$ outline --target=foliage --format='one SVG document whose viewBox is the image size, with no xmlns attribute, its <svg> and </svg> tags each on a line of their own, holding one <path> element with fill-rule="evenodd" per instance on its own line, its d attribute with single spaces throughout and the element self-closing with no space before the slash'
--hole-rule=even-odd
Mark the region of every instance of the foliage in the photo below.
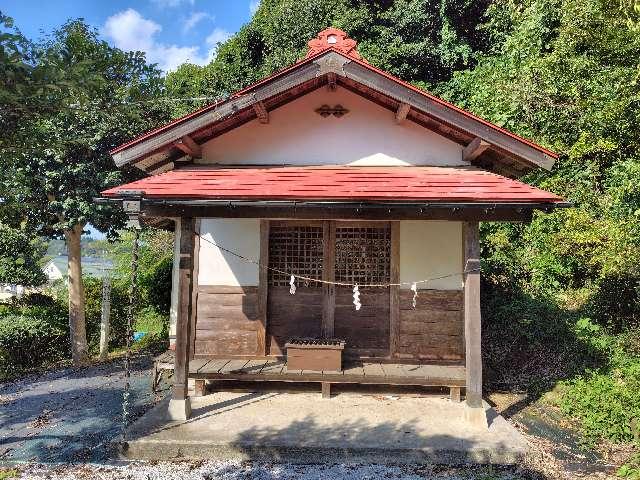
<svg viewBox="0 0 640 480">
<path fill-rule="evenodd" d="M 628 442 L 640 439 L 640 398 L 637 393 L 640 389 L 640 357 L 628 354 L 615 337 L 611 337 L 601 332 L 601 327 L 584 318 L 577 325 L 577 335 L 591 342 L 595 348 L 606 351 L 608 361 L 606 365 L 599 369 L 591 371 L 567 383 L 568 388 L 560 404 L 565 412 L 579 419 L 587 439 L 595 443 L 601 437 L 620 442 Z"/>
<path fill-rule="evenodd" d="M 19 128 L 20 137 L 12 139 L 21 149 L 6 148 L 2 153 L 7 161 L 7 171 L 2 185 L 7 194 L 7 201 L 23 205 L 22 214 L 28 224 L 42 233 L 59 235 L 77 224 L 84 225 L 88 222 L 105 231 L 113 232 L 121 220 L 111 207 L 96 204 L 93 200 L 102 190 L 123 182 L 122 172 L 117 169 L 108 151 L 126 139 L 167 119 L 163 107 L 148 101 L 162 94 L 162 83 L 159 70 L 146 64 L 144 56 L 139 53 L 126 53 L 112 47 L 98 38 L 98 33 L 81 21 L 69 21 L 50 36 L 30 46 L 33 56 L 30 60 L 33 65 L 73 72 L 82 66 L 82 75 L 66 81 L 67 89 L 63 94 L 55 87 L 45 93 L 49 108 L 36 114 L 21 116 Z M 20 104 L 29 103 L 23 97 Z"/>
<path fill-rule="evenodd" d="M 13 228 L 0 222 L 0 283 L 14 284 L 28 286 L 35 286 L 40 285 L 46 282 L 46 276 L 42 270 L 38 262 L 43 256 L 45 249 L 44 243 L 39 238 L 34 239 L 24 232 Z"/>
<path fill-rule="evenodd" d="M 640 453 L 636 453 L 633 457 L 628 460 L 623 466 L 618 469 L 617 474 L 618 477 L 625 478 L 629 480 L 640 480 Z"/>
<path fill-rule="evenodd" d="M 328 0 L 321 2 L 313 0 L 263 0 L 253 19 L 241 28 L 239 32 L 219 47 L 216 58 L 208 65 L 202 67 L 186 64 L 166 76 L 167 95 L 179 98 L 205 96 L 216 98 L 224 97 L 254 82 L 294 63 L 306 54 L 308 40 L 314 38 L 318 32 L 330 26 L 342 28 L 359 41 L 359 50 L 371 63 L 405 79 L 423 85 L 430 85 L 450 78 L 454 70 L 471 66 L 475 63 L 475 50 L 485 48 L 487 36 L 476 28 L 489 1 L 413 0 L 380 1 Z M 172 113 L 176 116 L 187 113 L 198 104 L 177 104 Z"/>
<path fill-rule="evenodd" d="M 171 300 L 172 270 L 173 264 L 173 233 L 162 230 L 152 229 L 145 229 L 140 233 L 138 264 L 138 307 L 153 306 L 159 313 L 168 314 Z M 118 241 L 110 242 L 103 242 L 108 257 L 114 262 L 114 276 L 124 282 L 131 278 L 131 254 L 133 243 L 133 233 L 126 231 L 121 231 Z"/>
<path fill-rule="evenodd" d="M 52 299 L 41 296 L 23 299 L 20 303 L 0 304 L 0 369 L 6 377 L 48 364 L 67 357 L 69 353 L 69 345 L 67 328 L 66 309 Z M 34 299 L 34 306 L 26 303 Z"/>
</svg>

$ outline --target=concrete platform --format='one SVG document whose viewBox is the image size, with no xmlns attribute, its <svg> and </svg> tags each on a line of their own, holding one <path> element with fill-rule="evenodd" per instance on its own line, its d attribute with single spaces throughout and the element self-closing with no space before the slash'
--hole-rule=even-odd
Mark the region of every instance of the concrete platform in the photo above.
<svg viewBox="0 0 640 480">
<path fill-rule="evenodd" d="M 438 397 L 392 396 L 345 393 L 323 400 L 318 393 L 236 392 L 218 392 L 206 396 L 192 399 L 193 417 L 185 422 L 168 422 L 167 417 L 167 400 L 161 403 L 130 427 L 128 444 L 122 449 L 122 455 L 131 459 L 151 460 L 181 458 L 271 461 L 298 463 L 348 462 L 353 463 L 442 463 L 446 464 L 479 463 L 511 464 L 520 462 L 528 450 L 527 442 L 516 429 L 487 406 L 490 422 L 489 430 L 476 430 L 464 421 L 464 404 Z"/>
</svg>

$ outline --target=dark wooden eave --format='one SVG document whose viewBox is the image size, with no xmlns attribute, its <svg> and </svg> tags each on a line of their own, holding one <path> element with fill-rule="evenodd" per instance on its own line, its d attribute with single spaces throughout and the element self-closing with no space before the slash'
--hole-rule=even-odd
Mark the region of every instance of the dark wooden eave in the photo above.
<svg viewBox="0 0 640 480">
<path fill-rule="evenodd" d="M 460 221 L 530 221 L 534 211 L 550 212 L 557 208 L 567 208 L 572 206 L 569 202 L 546 203 L 525 202 L 511 203 L 487 202 L 368 202 L 346 201 L 257 201 L 235 200 L 166 200 L 141 198 L 141 213 L 144 218 L 166 218 L 189 217 L 295 219 L 338 220 L 437 220 Z M 101 198 L 95 200 L 100 203 L 121 202 L 122 198 Z"/>
</svg>

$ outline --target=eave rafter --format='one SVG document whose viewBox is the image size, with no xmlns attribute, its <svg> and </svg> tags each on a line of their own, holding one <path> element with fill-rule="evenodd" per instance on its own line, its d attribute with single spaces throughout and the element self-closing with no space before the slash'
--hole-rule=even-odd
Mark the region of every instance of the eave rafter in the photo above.
<svg viewBox="0 0 640 480">
<path fill-rule="evenodd" d="M 485 152 L 491 145 L 479 137 L 475 137 L 465 148 L 464 147 L 462 156 L 464 161 L 472 162 Z"/>
<path fill-rule="evenodd" d="M 259 101 L 253 104 L 253 109 L 260 124 L 269 124 L 269 113 L 263 101 Z"/>
<path fill-rule="evenodd" d="M 174 142 L 174 146 L 180 150 L 187 155 L 193 158 L 202 158 L 202 151 L 201 146 L 197 143 L 188 135 L 184 135 L 180 140 Z"/>
<path fill-rule="evenodd" d="M 395 114 L 395 120 L 397 124 L 402 124 L 405 119 L 406 119 L 411 107 L 409 104 L 401 102 L 398 106 L 398 107 Z"/>
</svg>

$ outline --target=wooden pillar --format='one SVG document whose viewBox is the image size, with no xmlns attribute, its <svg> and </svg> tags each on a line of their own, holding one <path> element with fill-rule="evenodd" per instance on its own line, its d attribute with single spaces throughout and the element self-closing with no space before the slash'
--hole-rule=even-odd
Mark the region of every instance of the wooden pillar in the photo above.
<svg viewBox="0 0 640 480">
<path fill-rule="evenodd" d="M 260 256 L 259 260 L 260 264 L 259 270 L 258 303 L 258 307 L 259 321 L 257 335 L 256 356 L 260 357 L 268 355 L 267 334 L 268 310 L 268 271 L 267 267 L 269 263 L 269 239 L 270 225 L 269 220 L 263 219 L 260 222 Z"/>
<path fill-rule="evenodd" d="M 480 257 L 479 222 L 464 222 L 463 227 L 464 271 L 464 313 L 465 335 L 466 383 L 466 418 L 477 426 L 487 427 L 487 420 L 482 400 L 482 367 L 481 344 L 480 276 Z"/>
<path fill-rule="evenodd" d="M 396 356 L 398 352 L 399 338 L 400 332 L 399 328 L 400 320 L 400 285 L 394 285 L 390 287 L 390 337 L 389 356 L 392 358 Z M 391 246 L 390 269 L 390 282 L 397 284 L 400 282 L 400 221 L 393 221 L 391 224 Z"/>
<path fill-rule="evenodd" d="M 175 358 L 172 392 L 172 396 L 169 406 L 169 415 L 172 420 L 187 420 L 191 414 L 191 407 L 188 392 L 188 376 L 190 352 L 190 322 L 192 306 L 193 273 L 194 263 L 194 240 L 195 220 L 190 217 L 182 217 L 180 224 L 180 250 L 178 288 L 179 289 L 176 327 Z"/>
<path fill-rule="evenodd" d="M 335 254 L 336 232 L 336 225 L 334 221 L 323 221 L 323 280 L 330 282 L 335 281 Z M 324 338 L 332 338 L 334 334 L 335 302 L 335 285 L 331 284 L 322 284 L 323 294 L 323 301 L 322 324 L 321 332 Z"/>
</svg>

